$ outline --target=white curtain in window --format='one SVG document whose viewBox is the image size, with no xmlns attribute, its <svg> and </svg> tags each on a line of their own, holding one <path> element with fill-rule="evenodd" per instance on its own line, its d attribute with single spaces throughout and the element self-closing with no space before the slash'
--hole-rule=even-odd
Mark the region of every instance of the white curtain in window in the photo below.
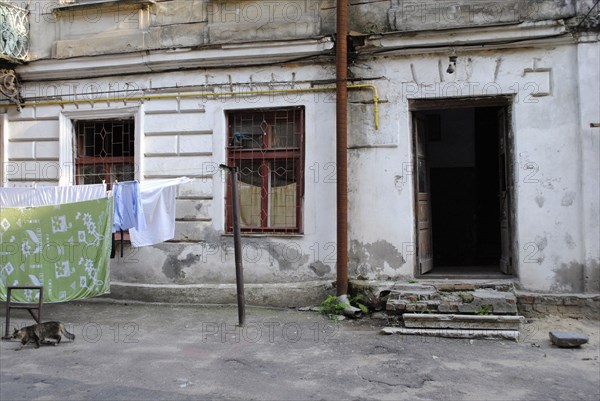
<svg viewBox="0 0 600 401">
<path fill-rule="evenodd" d="M 271 188 L 269 204 L 270 208 L 270 227 L 296 227 L 296 196 L 297 184 L 293 183 L 283 186 L 275 187 Z"/>
<path fill-rule="evenodd" d="M 260 227 L 261 223 L 261 186 L 255 186 L 239 181 L 238 182 L 240 200 L 240 211 L 241 227 Z"/>
</svg>

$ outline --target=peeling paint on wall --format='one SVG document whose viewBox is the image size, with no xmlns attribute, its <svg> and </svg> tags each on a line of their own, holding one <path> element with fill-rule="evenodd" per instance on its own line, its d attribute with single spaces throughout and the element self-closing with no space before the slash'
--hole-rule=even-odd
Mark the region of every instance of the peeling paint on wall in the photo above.
<svg viewBox="0 0 600 401">
<path fill-rule="evenodd" d="M 572 262 L 568 264 L 562 263 L 559 268 L 554 270 L 554 282 L 551 287 L 552 291 L 567 293 L 582 293 L 584 290 L 584 265 L 576 262 Z"/>
<path fill-rule="evenodd" d="M 349 270 L 352 275 L 359 278 L 382 272 L 386 265 L 397 271 L 406 261 L 402 254 L 395 246 L 388 242 L 383 240 L 365 244 L 355 240 L 350 243 L 349 258 Z"/>
</svg>

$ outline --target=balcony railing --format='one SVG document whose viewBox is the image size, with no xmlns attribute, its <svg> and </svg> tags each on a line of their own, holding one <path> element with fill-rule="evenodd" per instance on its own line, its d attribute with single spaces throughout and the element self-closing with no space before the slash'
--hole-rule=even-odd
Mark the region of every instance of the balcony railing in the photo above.
<svg viewBox="0 0 600 401">
<path fill-rule="evenodd" d="M 0 58 L 15 63 L 19 63 L 25 61 L 27 57 L 29 48 L 29 11 L 20 7 L 14 5 L 0 0 Z"/>
</svg>

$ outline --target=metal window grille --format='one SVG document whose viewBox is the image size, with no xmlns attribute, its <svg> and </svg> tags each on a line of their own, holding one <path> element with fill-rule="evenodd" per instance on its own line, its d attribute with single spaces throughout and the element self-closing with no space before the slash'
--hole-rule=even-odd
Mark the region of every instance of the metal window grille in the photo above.
<svg viewBox="0 0 600 401">
<path fill-rule="evenodd" d="M 135 171 L 134 164 L 134 119 L 122 119 L 118 120 L 82 120 L 75 123 L 76 154 L 75 159 L 75 179 L 77 184 L 93 184 L 105 182 L 109 185 L 116 180 L 123 181 L 133 180 Z"/>
<path fill-rule="evenodd" d="M 243 232 L 256 233 L 272 232 L 279 233 L 302 233 L 303 160 L 304 138 L 304 108 L 271 109 L 232 111 L 228 113 L 228 164 L 237 166 L 239 171 L 239 185 L 241 228 Z M 228 189 L 227 198 L 226 219 L 227 229 L 231 233 L 233 223 L 231 213 L 231 194 Z"/>
</svg>

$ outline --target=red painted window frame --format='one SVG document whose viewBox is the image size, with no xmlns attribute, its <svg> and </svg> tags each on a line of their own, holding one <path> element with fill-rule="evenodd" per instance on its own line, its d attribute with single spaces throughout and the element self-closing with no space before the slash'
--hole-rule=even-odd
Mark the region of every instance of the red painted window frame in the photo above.
<svg viewBox="0 0 600 401">
<path fill-rule="evenodd" d="M 227 158 L 229 167 L 235 165 L 235 161 L 248 160 L 262 160 L 261 169 L 263 178 L 261 182 L 262 187 L 261 206 L 261 226 L 241 227 L 242 233 L 257 234 L 271 233 L 276 234 L 303 234 L 303 206 L 304 184 L 304 144 L 305 108 L 301 107 L 291 107 L 256 109 L 230 110 L 226 112 L 227 126 Z M 235 115 L 260 113 L 274 115 L 285 111 L 298 122 L 298 148 L 269 148 L 266 134 L 263 138 L 262 148 L 242 149 L 231 146 L 233 134 L 232 119 Z M 268 180 L 266 179 L 270 162 L 276 160 L 296 159 L 296 227 L 268 227 L 268 194 Z M 231 190 L 231 180 L 228 176 L 227 182 L 225 219 L 226 225 L 226 232 L 233 233 L 233 228 Z"/>
<path fill-rule="evenodd" d="M 75 181 L 76 184 L 81 184 L 80 179 L 81 176 L 80 169 L 86 166 L 102 166 L 102 170 L 104 174 L 104 180 L 109 191 L 111 187 L 110 176 L 110 170 L 113 165 L 131 165 L 135 171 L 135 122 L 133 118 L 127 118 L 125 119 L 90 119 L 74 121 L 73 128 L 74 139 Z M 80 156 L 77 144 L 80 134 L 79 129 L 80 125 L 87 123 L 104 123 L 117 121 L 120 120 L 126 120 L 131 122 L 131 130 L 130 135 L 133 137 L 131 146 L 132 156 L 107 156 L 103 157 L 97 156 Z"/>
</svg>

